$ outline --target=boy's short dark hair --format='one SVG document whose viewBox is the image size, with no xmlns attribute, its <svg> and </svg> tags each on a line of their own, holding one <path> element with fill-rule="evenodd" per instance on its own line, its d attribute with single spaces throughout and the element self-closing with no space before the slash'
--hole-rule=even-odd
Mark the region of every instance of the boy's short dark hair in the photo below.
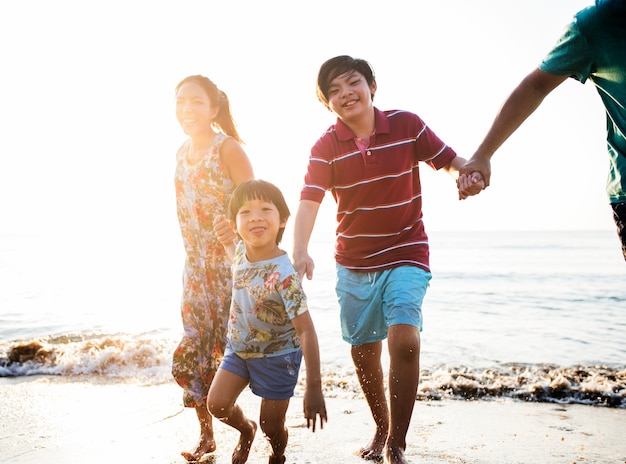
<svg viewBox="0 0 626 464">
<path fill-rule="evenodd" d="M 319 100 L 322 103 L 328 108 L 328 92 L 331 81 L 337 77 L 351 71 L 356 71 L 362 74 L 365 78 L 369 86 L 376 80 L 372 66 L 365 60 L 345 55 L 341 55 L 330 59 L 323 63 L 318 73 L 316 93 Z"/>
<path fill-rule="evenodd" d="M 275 205 L 279 213 L 281 221 L 286 221 L 290 215 L 290 211 L 283 195 L 279 188 L 269 182 L 258 179 L 253 179 L 244 182 L 237 186 L 233 192 L 228 207 L 228 214 L 229 220 L 235 222 L 238 211 L 242 207 L 244 203 L 250 200 L 261 200 L 269 202 Z M 282 239 L 284 232 L 284 227 L 281 227 L 276 238 L 276 244 L 279 244 Z"/>
</svg>

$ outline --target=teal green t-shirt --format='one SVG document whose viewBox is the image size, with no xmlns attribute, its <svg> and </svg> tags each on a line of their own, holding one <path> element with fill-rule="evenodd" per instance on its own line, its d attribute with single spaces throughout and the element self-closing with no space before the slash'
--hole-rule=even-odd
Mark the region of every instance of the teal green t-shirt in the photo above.
<svg viewBox="0 0 626 464">
<path fill-rule="evenodd" d="M 626 12 L 614 12 L 600 6 L 591 6 L 577 13 L 556 45 L 544 59 L 539 68 L 548 73 L 558 75 L 568 75 L 584 83 L 589 78 L 594 84 L 605 106 L 607 118 L 607 144 L 610 161 L 610 166 L 607 184 L 607 192 L 611 203 L 626 202 Z"/>
</svg>

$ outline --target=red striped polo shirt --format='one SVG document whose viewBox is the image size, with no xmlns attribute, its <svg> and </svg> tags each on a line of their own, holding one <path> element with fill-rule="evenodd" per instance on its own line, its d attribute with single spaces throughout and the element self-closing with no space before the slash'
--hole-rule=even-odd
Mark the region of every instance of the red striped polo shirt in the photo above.
<svg viewBox="0 0 626 464">
<path fill-rule="evenodd" d="M 329 189 L 337 203 L 337 221 L 335 259 L 340 265 L 356 271 L 373 272 L 404 265 L 414 265 L 429 271 L 429 255 L 428 240 L 422 220 L 421 185 L 419 175 L 419 162 L 425 162 L 435 169 L 447 166 L 457 154 L 440 140 L 416 114 L 397 110 L 381 111 L 375 108 L 375 131 L 368 146 L 363 152 L 357 147 L 355 134 L 339 119 L 320 138 L 312 148 L 305 180 L 300 199 L 321 202 Z"/>
</svg>

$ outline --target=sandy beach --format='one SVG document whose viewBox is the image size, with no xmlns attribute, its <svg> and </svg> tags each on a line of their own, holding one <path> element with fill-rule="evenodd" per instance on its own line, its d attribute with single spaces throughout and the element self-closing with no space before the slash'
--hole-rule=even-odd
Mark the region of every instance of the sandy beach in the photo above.
<svg viewBox="0 0 626 464">
<path fill-rule="evenodd" d="M 194 445 L 198 432 L 194 411 L 181 407 L 179 387 L 172 383 L 146 386 L 111 382 L 96 383 L 58 377 L 37 376 L 0 379 L 0 463 L 24 464 L 41 463 L 57 464 L 74 462 L 97 463 L 147 463 L 172 464 L 185 462 L 179 452 Z M 447 401 L 417 402 L 408 440 L 407 455 L 412 463 L 591 463 L 626 463 L 626 443 L 624 439 L 626 410 L 587 406 L 523 403 L 511 401 Z M 301 415 L 302 399 L 296 396 L 291 403 L 288 415 L 290 442 L 287 455 L 287 464 L 310 464 L 336 462 L 348 464 L 364 462 L 351 454 L 368 440 L 373 430 L 369 412 L 362 399 L 327 398 L 329 421 L 324 428 L 313 433 L 307 429 Z M 229 464 L 231 452 L 237 440 L 236 431 L 216 422 L 217 451 L 204 460 L 210 464 Z M 260 432 L 254 441 L 249 463 L 267 463 L 269 448 Z M 246 390 L 240 402 L 252 418 L 258 415 L 259 399 Z"/>
</svg>

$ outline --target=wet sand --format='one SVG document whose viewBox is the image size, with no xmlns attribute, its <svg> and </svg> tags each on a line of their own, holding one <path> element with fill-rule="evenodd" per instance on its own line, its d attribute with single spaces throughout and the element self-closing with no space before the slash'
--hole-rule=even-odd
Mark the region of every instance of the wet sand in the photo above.
<svg viewBox="0 0 626 464">
<path fill-rule="evenodd" d="M 0 463 L 22 464 L 113 463 L 182 464 L 186 462 L 180 455 L 180 450 L 192 448 L 199 434 L 194 410 L 181 408 L 180 387 L 172 383 L 146 386 L 111 382 L 96 383 L 58 377 L 36 376 L 0 380 Z M 593 463 L 626 463 L 626 410 L 590 406 L 523 403 L 511 401 L 445 401 L 417 402 L 408 438 L 407 455 L 411 463 L 499 464 L 536 463 L 550 464 Z M 364 400 L 327 397 L 329 421 L 322 430 L 311 433 L 302 417 L 302 398 L 293 397 L 287 419 L 290 437 L 286 464 L 365 463 L 351 453 L 368 441 L 373 431 L 373 424 Z M 216 421 L 217 452 L 207 456 L 205 462 L 213 464 L 230 464 L 230 456 L 238 438 L 236 431 Z M 265 464 L 270 449 L 260 431 L 255 438 L 248 463 Z M 241 397 L 241 404 L 252 419 L 258 417 L 259 399 L 246 390 Z"/>
</svg>

